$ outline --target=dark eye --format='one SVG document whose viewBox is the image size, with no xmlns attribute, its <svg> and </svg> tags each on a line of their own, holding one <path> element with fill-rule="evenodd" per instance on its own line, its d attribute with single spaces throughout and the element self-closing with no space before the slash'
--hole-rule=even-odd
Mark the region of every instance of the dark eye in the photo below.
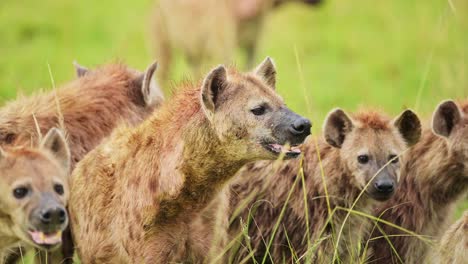
<svg viewBox="0 0 468 264">
<path fill-rule="evenodd" d="M 14 143 L 12 142 L 16 139 L 16 135 L 11 133 L 10 133 L 6 135 L 5 137 L 5 141 L 7 144 Z"/>
<path fill-rule="evenodd" d="M 366 164 L 369 160 L 369 156 L 367 155 L 359 155 L 358 158 L 358 162 L 362 164 Z"/>
<path fill-rule="evenodd" d="M 55 184 L 54 186 L 54 190 L 57 194 L 62 195 L 64 194 L 64 190 L 63 185 L 59 184 Z"/>
<path fill-rule="evenodd" d="M 391 161 L 391 163 L 398 163 L 399 161 L 399 157 L 398 159 L 397 155 L 389 155 L 389 161 Z"/>
<path fill-rule="evenodd" d="M 252 109 L 251 110 L 251 111 L 254 115 L 259 116 L 265 114 L 266 110 L 267 109 L 263 106 L 258 106 Z"/>
<path fill-rule="evenodd" d="M 20 199 L 21 199 L 27 196 L 29 192 L 29 189 L 27 187 L 21 186 L 23 187 L 18 187 L 13 190 L 13 194 L 15 198 Z"/>
</svg>

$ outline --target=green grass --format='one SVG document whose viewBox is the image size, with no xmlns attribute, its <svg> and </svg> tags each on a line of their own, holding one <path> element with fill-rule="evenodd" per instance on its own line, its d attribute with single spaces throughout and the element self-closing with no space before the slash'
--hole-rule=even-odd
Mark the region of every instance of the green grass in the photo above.
<svg viewBox="0 0 468 264">
<path fill-rule="evenodd" d="M 288 5 L 270 16 L 261 39 L 257 62 L 267 55 L 275 59 L 278 69 L 278 90 L 291 108 L 310 117 L 314 122 L 314 133 L 319 132 L 324 115 L 334 107 L 341 107 L 351 112 L 362 106 L 380 108 L 394 115 L 406 107 L 411 107 L 427 119 L 438 102 L 447 98 L 468 98 L 468 2 L 464 0 L 405 0 L 383 1 L 361 0 L 326 0 L 326 4 L 316 9 L 311 9 L 295 4 Z M 71 62 L 76 59 L 83 65 L 92 66 L 116 60 L 121 60 L 138 69 L 144 69 L 153 59 L 150 37 L 149 20 L 154 4 L 152 0 L 129 1 L 121 0 L 88 0 L 74 1 L 52 0 L 33 1 L 1 0 L 0 5 L 0 102 L 14 98 L 18 91 L 29 93 L 40 88 L 48 89 L 52 87 L 48 66 L 50 66 L 56 84 L 61 84 L 75 77 Z M 188 75 L 185 63 L 179 60 L 171 78 L 178 81 Z M 468 208 L 468 202 L 464 201 L 457 211 L 457 217 Z"/>
</svg>

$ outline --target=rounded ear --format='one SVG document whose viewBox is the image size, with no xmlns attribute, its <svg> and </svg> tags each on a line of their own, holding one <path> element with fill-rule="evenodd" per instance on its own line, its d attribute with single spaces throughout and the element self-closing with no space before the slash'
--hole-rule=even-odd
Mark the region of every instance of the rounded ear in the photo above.
<svg viewBox="0 0 468 264">
<path fill-rule="evenodd" d="M 86 67 L 82 66 L 81 65 L 76 62 L 78 61 L 73 61 L 73 65 L 75 68 L 76 76 L 79 78 L 86 75 L 89 71 L 90 70 Z"/>
<path fill-rule="evenodd" d="M 440 136 L 447 137 L 452 133 L 454 126 L 460 122 L 462 118 L 462 115 L 460 110 L 454 101 L 451 100 L 447 100 L 440 103 L 437 107 L 433 115 L 432 122 L 432 129 L 435 134 Z"/>
<path fill-rule="evenodd" d="M 419 140 L 421 136 L 422 131 L 420 119 L 418 117 L 412 110 L 406 109 L 408 110 L 403 111 L 399 116 L 395 118 L 393 123 L 408 145 L 409 146 L 416 144 Z"/>
<path fill-rule="evenodd" d="M 214 114 L 215 108 L 218 102 L 220 94 L 224 88 L 227 84 L 227 70 L 222 64 L 214 69 L 207 75 L 203 81 L 201 89 L 201 101 L 202 107 L 206 114 L 210 117 Z"/>
<path fill-rule="evenodd" d="M 56 128 L 50 129 L 45 137 L 41 143 L 40 147 L 45 150 L 49 151 L 66 170 L 70 170 L 71 156 L 70 151 L 67 143 L 62 131 Z"/>
<path fill-rule="evenodd" d="M 331 111 L 327 116 L 324 123 L 323 132 L 326 142 L 332 146 L 337 148 L 341 148 L 347 134 L 352 131 L 354 126 L 352 121 L 344 111 L 338 108 Z"/>
<path fill-rule="evenodd" d="M 154 104 L 159 104 L 164 100 L 164 96 L 162 91 L 158 85 L 157 84 L 153 77 L 155 76 L 154 74 L 157 68 L 158 64 L 157 62 L 153 62 L 152 64 L 148 66 L 143 75 L 141 91 L 142 91 L 143 98 L 146 106 L 150 106 Z"/>
<path fill-rule="evenodd" d="M 257 66 L 254 72 L 259 77 L 269 86 L 274 89 L 276 89 L 276 68 L 273 61 L 270 57 L 266 57 L 266 58 L 261 64 Z"/>
</svg>

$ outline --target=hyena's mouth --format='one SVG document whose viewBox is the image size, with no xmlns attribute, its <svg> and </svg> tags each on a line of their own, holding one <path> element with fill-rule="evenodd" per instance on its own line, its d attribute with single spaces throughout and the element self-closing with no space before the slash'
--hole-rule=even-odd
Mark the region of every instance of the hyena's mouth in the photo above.
<svg viewBox="0 0 468 264">
<path fill-rule="evenodd" d="M 277 155 L 283 154 L 288 158 L 295 158 L 299 156 L 301 154 L 300 145 L 283 145 L 275 143 L 271 144 L 263 144 L 264 148 Z"/>
<path fill-rule="evenodd" d="M 59 231 L 51 233 L 45 233 L 41 231 L 37 231 L 29 230 L 28 233 L 35 244 L 48 247 L 60 244 L 62 241 L 62 231 Z"/>
</svg>

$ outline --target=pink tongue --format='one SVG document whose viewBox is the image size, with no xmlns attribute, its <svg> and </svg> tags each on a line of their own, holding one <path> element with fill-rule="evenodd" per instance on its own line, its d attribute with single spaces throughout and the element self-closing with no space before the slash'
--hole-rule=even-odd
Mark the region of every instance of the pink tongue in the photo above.
<svg viewBox="0 0 468 264">
<path fill-rule="evenodd" d="M 290 149 L 286 149 L 283 145 L 275 144 L 271 144 L 271 145 L 276 151 L 286 153 L 290 152 L 297 153 L 301 153 L 301 150 L 297 147 L 290 147 Z"/>
<path fill-rule="evenodd" d="M 53 245 L 57 244 L 62 242 L 61 235 L 62 232 L 60 231 L 57 232 L 52 234 L 44 234 L 43 232 L 37 231 L 28 231 L 33 241 L 38 244 Z"/>
<path fill-rule="evenodd" d="M 301 150 L 297 147 L 292 147 L 290 151 L 291 152 L 297 153 L 301 153 Z"/>
</svg>

